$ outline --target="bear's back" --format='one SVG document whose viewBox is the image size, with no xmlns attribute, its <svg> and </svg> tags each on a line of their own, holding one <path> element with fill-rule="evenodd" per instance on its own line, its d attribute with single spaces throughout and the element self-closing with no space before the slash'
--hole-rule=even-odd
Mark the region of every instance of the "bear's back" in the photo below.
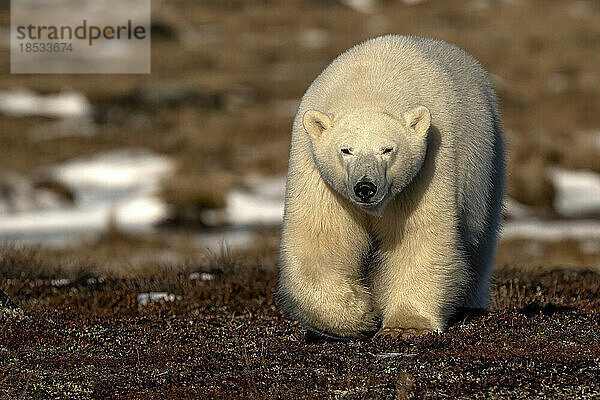
<svg viewBox="0 0 600 400">
<path fill-rule="evenodd" d="M 418 105 L 425 105 L 439 121 L 440 128 L 451 128 L 445 124 L 462 118 L 466 115 L 473 115 L 476 110 L 496 108 L 493 90 L 486 73 L 477 61 L 461 49 L 442 41 L 432 39 L 408 36 L 388 35 L 369 40 L 353 47 L 340 55 L 320 74 L 306 92 L 303 102 L 313 108 L 334 114 L 355 108 L 361 103 L 384 107 L 389 113 L 400 114 Z"/>
</svg>

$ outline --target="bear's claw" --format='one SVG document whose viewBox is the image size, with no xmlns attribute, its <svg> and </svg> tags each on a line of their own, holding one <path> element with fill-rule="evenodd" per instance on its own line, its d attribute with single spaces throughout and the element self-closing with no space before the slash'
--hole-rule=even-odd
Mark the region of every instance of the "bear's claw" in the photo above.
<svg viewBox="0 0 600 400">
<path fill-rule="evenodd" d="M 380 316 L 376 315 L 371 317 L 370 321 L 368 322 L 367 329 L 361 329 L 359 332 L 359 337 L 363 339 L 368 339 L 374 337 L 381 328 L 382 324 L 382 319 Z"/>
</svg>

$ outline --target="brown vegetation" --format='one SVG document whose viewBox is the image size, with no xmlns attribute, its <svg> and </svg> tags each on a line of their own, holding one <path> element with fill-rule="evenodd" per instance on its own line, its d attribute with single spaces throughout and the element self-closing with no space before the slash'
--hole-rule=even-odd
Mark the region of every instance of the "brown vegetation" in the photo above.
<svg viewBox="0 0 600 400">
<path fill-rule="evenodd" d="M 224 255 L 200 263 L 166 269 L 140 278 L 122 278 L 74 272 L 52 275 L 33 254 L 20 253 L 20 258 L 2 259 L 0 284 L 21 306 L 26 315 L 2 318 L 0 333 L 0 396 L 34 398 L 256 398 L 559 398 L 597 398 L 600 394 L 600 341 L 600 274 L 584 269 L 578 272 L 561 269 L 537 272 L 506 266 L 496 271 L 492 312 L 458 322 L 446 333 L 425 335 L 406 340 L 389 338 L 333 343 L 306 342 L 303 329 L 283 312 L 276 298 L 277 271 L 273 259 L 254 260 Z M 182 297 L 178 300 L 141 305 L 135 300 L 138 293 L 162 290 Z M 72 276 L 71 282 L 52 281 L 53 276 Z M 211 280 L 194 277 L 193 272 L 210 274 Z"/>
</svg>

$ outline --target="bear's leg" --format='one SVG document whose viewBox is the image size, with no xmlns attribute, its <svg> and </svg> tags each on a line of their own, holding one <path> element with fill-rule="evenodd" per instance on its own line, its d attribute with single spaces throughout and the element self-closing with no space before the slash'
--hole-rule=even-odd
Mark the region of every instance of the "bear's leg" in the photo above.
<svg viewBox="0 0 600 400">
<path fill-rule="evenodd" d="M 474 245 L 469 248 L 469 257 L 472 280 L 471 289 L 465 293 L 464 306 L 468 309 L 489 309 L 490 303 L 490 283 L 493 267 L 496 244 L 496 233 L 492 233 L 484 235 L 480 242 Z"/>
<path fill-rule="evenodd" d="M 489 180 L 491 184 L 489 201 L 484 223 L 479 225 L 485 226 L 475 243 L 467 245 L 472 279 L 471 289 L 466 291 L 464 304 L 465 308 L 478 309 L 489 309 L 490 301 L 490 283 L 494 262 L 502 215 L 502 204 L 504 193 L 504 172 L 503 145 L 500 139 L 502 133 L 498 130 L 496 137 L 493 163 L 494 167 Z M 478 236 L 471 233 L 470 237 Z"/>
<path fill-rule="evenodd" d="M 280 256 L 280 278 L 279 293 L 287 310 L 306 326 L 323 333 L 339 337 L 349 337 L 364 338 L 372 336 L 380 328 L 380 318 L 374 308 L 370 292 L 361 281 L 360 271 L 362 259 L 369 250 L 370 243 L 368 235 L 362 227 L 343 210 L 317 210 L 305 215 L 303 219 L 288 217 L 284 224 Z"/>
<path fill-rule="evenodd" d="M 410 234 L 406 235 L 399 244 L 387 243 L 383 238 L 381 262 L 375 273 L 373 290 L 383 313 L 383 328 L 379 334 L 406 337 L 432 331 L 441 331 L 445 329 L 447 320 L 463 297 L 465 284 L 468 278 L 468 264 L 463 256 L 457 251 L 456 236 L 447 232 L 452 232 L 452 228 L 444 229 L 440 226 L 436 227 L 429 226 L 429 229 L 411 228 Z"/>
<path fill-rule="evenodd" d="M 495 259 L 495 254 L 497 245 L 501 211 L 499 205 L 496 205 L 486 223 L 486 227 L 481 237 L 477 242 L 468 246 L 469 260 L 472 279 L 471 289 L 465 292 L 464 307 L 474 309 L 489 309 L 490 303 L 490 282 Z"/>
</svg>

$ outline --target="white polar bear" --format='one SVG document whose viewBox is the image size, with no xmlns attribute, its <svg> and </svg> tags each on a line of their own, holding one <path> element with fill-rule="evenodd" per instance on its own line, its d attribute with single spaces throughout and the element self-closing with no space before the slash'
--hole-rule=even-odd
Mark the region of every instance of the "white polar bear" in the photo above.
<svg viewBox="0 0 600 400">
<path fill-rule="evenodd" d="M 381 333 L 408 335 L 429 331 L 443 331 L 458 308 L 488 308 L 490 279 L 499 228 L 504 186 L 504 153 L 500 118 L 493 86 L 482 67 L 464 51 L 442 41 L 417 37 L 383 36 L 357 45 L 336 58 L 315 80 L 303 96 L 293 126 L 280 254 L 280 295 L 288 311 L 310 329 L 338 337 L 369 337 L 382 328 Z"/>
</svg>

